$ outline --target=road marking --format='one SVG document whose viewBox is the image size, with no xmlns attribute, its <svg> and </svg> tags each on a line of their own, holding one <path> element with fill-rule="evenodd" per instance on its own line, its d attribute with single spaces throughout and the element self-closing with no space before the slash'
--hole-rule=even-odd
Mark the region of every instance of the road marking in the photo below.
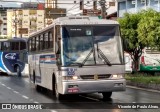
<svg viewBox="0 0 160 112">
<path fill-rule="evenodd" d="M 34 103 L 39 104 L 39 102 L 35 101 L 34 102 Z"/>
<path fill-rule="evenodd" d="M 51 110 L 51 112 L 58 112 L 55 110 Z"/>
<path fill-rule="evenodd" d="M 30 98 L 24 95 L 22 95 L 23 98 L 28 99 Z"/>
<path fill-rule="evenodd" d="M 31 82 L 27 79 L 24 79 L 25 82 L 29 83 Z"/>
<path fill-rule="evenodd" d="M 7 86 L 4 84 L 2 84 L 2 86 Z"/>
<path fill-rule="evenodd" d="M 100 100 L 93 98 L 85 96 L 79 95 L 79 96 L 89 99 L 96 101 L 100 101 Z"/>
<path fill-rule="evenodd" d="M 125 86 L 129 88 L 136 89 L 146 91 L 151 92 L 160 93 L 160 91 L 151 89 L 139 88 L 140 87 L 128 86 L 129 85 Z"/>
<path fill-rule="evenodd" d="M 19 92 L 15 91 L 13 91 L 14 93 L 19 94 Z"/>
<path fill-rule="evenodd" d="M 12 89 L 9 87 L 7 87 L 7 89 Z"/>
</svg>

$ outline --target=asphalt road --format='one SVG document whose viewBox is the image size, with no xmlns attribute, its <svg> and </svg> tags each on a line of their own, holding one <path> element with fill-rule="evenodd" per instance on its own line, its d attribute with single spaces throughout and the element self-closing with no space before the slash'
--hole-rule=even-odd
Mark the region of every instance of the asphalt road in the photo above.
<svg viewBox="0 0 160 112">
<path fill-rule="evenodd" d="M 57 112 L 108 112 L 156 112 L 160 112 L 160 92 L 154 92 L 138 89 L 127 87 L 126 91 L 122 92 L 117 92 L 113 93 L 112 98 L 107 101 L 103 101 L 102 99 L 102 95 L 97 93 L 93 94 L 83 95 L 68 95 L 61 101 L 56 100 L 55 96 L 53 95 L 51 91 L 43 89 L 42 91 L 36 91 L 34 85 L 30 82 L 28 78 L 24 78 L 24 77 L 20 78 L 15 76 L 0 76 L 0 100 L 1 106 L 5 103 L 20 105 L 25 105 L 25 103 L 30 104 L 41 105 L 42 107 L 47 109 L 39 110 L 31 110 L 33 109 L 27 110 L 23 109 L 23 110 L 19 109 L 13 110 L 7 110 L 9 109 L 2 110 L 1 108 L 0 112 L 22 112 L 20 111 L 27 112 Z M 139 109 L 140 108 L 131 109 L 127 107 L 129 109 L 123 109 L 113 108 L 115 104 L 120 106 L 122 103 L 122 106 L 126 106 L 128 103 L 128 106 L 138 105 L 140 105 L 136 103 L 140 103 L 141 107 L 141 108 L 145 108 L 145 109 Z M 147 103 L 151 104 L 156 107 L 157 106 L 159 106 L 159 108 L 154 110 L 152 106 L 151 109 L 146 109 L 145 107 L 149 105 L 147 104 L 142 104 L 143 103 Z"/>
</svg>

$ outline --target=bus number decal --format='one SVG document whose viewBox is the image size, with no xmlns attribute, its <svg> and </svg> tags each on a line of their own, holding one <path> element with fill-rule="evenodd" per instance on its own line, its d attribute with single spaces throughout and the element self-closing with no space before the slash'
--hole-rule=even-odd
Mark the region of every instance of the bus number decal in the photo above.
<svg viewBox="0 0 160 112">
<path fill-rule="evenodd" d="M 69 68 L 67 69 L 68 75 L 75 75 L 75 73 L 76 69 L 74 68 Z"/>
</svg>

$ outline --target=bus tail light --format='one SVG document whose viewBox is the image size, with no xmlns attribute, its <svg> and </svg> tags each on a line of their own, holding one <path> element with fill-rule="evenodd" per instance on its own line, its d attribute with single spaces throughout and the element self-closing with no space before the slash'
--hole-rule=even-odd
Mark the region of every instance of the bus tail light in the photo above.
<svg viewBox="0 0 160 112">
<path fill-rule="evenodd" d="M 141 60 L 141 64 L 145 65 L 144 55 L 143 57 L 142 55 Z"/>
</svg>

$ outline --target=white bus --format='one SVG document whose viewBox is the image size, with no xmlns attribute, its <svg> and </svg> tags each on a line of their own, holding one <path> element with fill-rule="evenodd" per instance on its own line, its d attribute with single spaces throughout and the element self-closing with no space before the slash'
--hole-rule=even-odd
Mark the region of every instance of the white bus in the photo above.
<svg viewBox="0 0 160 112">
<path fill-rule="evenodd" d="M 56 19 L 53 24 L 33 34 L 29 38 L 29 58 L 28 56 L 30 78 L 32 82 L 36 85 L 36 88 L 44 87 L 53 91 L 59 100 L 64 94 L 72 94 L 93 93 L 97 92 L 103 94 L 103 99 L 107 99 L 111 97 L 112 92 L 119 91 L 125 91 L 126 86 L 126 82 L 124 78 L 125 69 L 124 58 L 121 39 L 120 34 L 119 24 L 115 21 L 110 20 L 106 20 L 90 17 L 78 17 L 64 17 Z"/>
<path fill-rule="evenodd" d="M 150 47 L 146 47 L 142 50 L 142 54 L 140 58 L 139 65 L 139 71 L 144 72 L 149 72 L 153 74 L 156 72 L 160 72 L 160 51 L 159 51 L 156 49 L 151 49 Z"/>
</svg>

